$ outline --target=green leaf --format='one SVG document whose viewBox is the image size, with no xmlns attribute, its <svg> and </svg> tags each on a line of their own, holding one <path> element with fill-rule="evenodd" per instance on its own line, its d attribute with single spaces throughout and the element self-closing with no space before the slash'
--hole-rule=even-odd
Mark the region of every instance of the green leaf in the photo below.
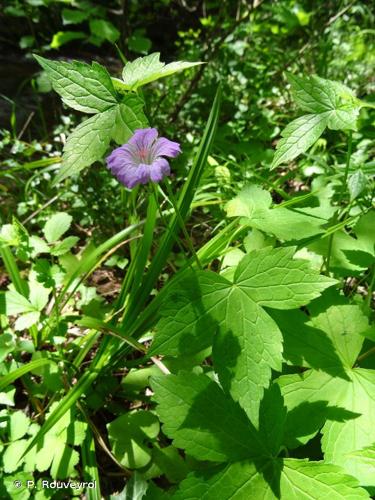
<svg viewBox="0 0 375 500">
<path fill-rule="evenodd" d="M 177 449 L 173 446 L 166 446 L 162 448 L 154 445 L 152 459 L 152 463 L 158 468 L 160 472 L 158 475 L 164 474 L 171 483 L 177 483 L 186 477 L 189 470 L 189 468 Z"/>
<path fill-rule="evenodd" d="M 3 480 L 5 488 L 9 496 L 13 500 L 27 500 L 30 496 L 32 490 L 26 486 L 28 480 L 34 480 L 30 472 L 19 471 L 14 475 L 6 475 Z M 21 487 L 18 487 L 17 481 L 21 481 Z"/>
<path fill-rule="evenodd" d="M 19 234 L 14 224 L 5 224 L 1 226 L 0 235 L 0 243 L 12 246 L 17 246 L 20 242 Z"/>
<path fill-rule="evenodd" d="M 23 411 L 15 411 L 10 415 L 9 424 L 9 436 L 11 441 L 15 441 L 22 438 L 26 434 L 28 430 L 30 425 L 30 421 Z"/>
<path fill-rule="evenodd" d="M 192 63 L 179 61 L 167 64 L 160 62 L 160 53 L 154 53 L 147 56 L 138 58 L 135 60 L 126 64 L 123 70 L 122 78 L 126 89 L 131 90 L 135 90 L 139 87 L 153 81 L 170 75 L 188 68 L 198 65 L 203 63 L 198 62 Z"/>
<path fill-rule="evenodd" d="M 305 111 L 316 114 L 337 109 L 345 104 L 354 104 L 357 100 L 351 90 L 347 87 L 337 82 L 321 78 L 315 75 L 307 77 L 302 77 L 287 73 L 287 77 L 288 81 L 291 85 L 291 90 L 293 99 L 300 108 Z"/>
<path fill-rule="evenodd" d="M 289 74 L 287 76 L 290 83 L 293 98 L 297 104 L 305 111 L 316 114 L 325 114 L 329 117 L 327 125 L 330 129 L 337 130 L 347 129 L 356 130 L 356 121 L 362 104 L 360 100 L 356 98 L 352 91 L 344 85 L 338 82 L 321 78 L 315 75 L 308 77 L 300 77 Z"/>
<path fill-rule="evenodd" d="M 272 170 L 282 163 L 286 163 L 291 161 L 301 154 L 307 151 L 318 139 L 322 134 L 328 124 L 329 118 L 328 113 L 324 113 L 320 114 L 310 114 L 302 116 L 291 122 L 281 133 L 282 139 L 277 143 L 276 150 L 271 166 Z"/>
<path fill-rule="evenodd" d="M 74 410 L 70 410 L 55 424 L 43 438 L 41 442 L 41 447 L 36 451 L 35 458 L 35 466 L 41 473 L 51 467 L 51 476 L 55 479 L 63 479 L 72 477 L 75 472 L 75 465 L 77 465 L 79 460 L 79 456 L 72 446 L 80 446 L 84 441 L 87 424 L 75 418 L 75 414 Z M 51 406 L 47 416 L 51 414 L 58 404 L 54 402 Z M 27 458 L 27 455 L 22 458 Z"/>
<path fill-rule="evenodd" d="M 265 387 L 267 387 L 271 377 L 271 369 L 281 371 L 282 349 L 282 337 L 277 325 L 263 309 L 262 305 L 279 309 L 290 309 L 304 305 L 317 296 L 335 281 L 319 275 L 316 271 L 311 270 L 307 262 L 293 259 L 294 248 L 261 249 L 253 252 L 243 258 L 235 271 L 233 283 L 214 273 L 208 272 L 193 272 L 187 275 L 184 280 L 172 286 L 161 311 L 162 317 L 158 324 L 155 336 L 149 354 L 184 355 L 200 351 L 213 343 L 213 361 L 223 387 L 241 404 L 254 424 L 257 425 L 259 405 Z"/>
<path fill-rule="evenodd" d="M 332 241 L 330 265 L 330 269 L 340 276 L 353 276 L 366 269 L 369 263 L 368 258 L 371 258 L 363 248 L 366 246 L 362 245 L 361 241 L 349 235 L 343 230 L 334 232 L 334 237 Z M 330 242 L 330 238 L 323 238 L 310 244 L 306 247 L 319 255 L 326 256 Z"/>
<path fill-rule="evenodd" d="M 15 441 L 9 444 L 6 449 L 3 456 L 4 470 L 5 473 L 10 473 L 16 471 L 19 467 L 19 459 L 22 454 L 26 450 L 27 444 L 27 439 L 20 439 L 22 440 Z"/>
<path fill-rule="evenodd" d="M 375 234 L 374 230 L 375 224 L 375 210 L 372 209 L 362 216 L 361 216 L 354 228 L 355 235 L 357 236 L 357 241 L 360 245 L 363 250 L 375 256 Z"/>
<path fill-rule="evenodd" d="M 256 212 L 262 209 L 268 209 L 272 203 L 272 198 L 269 192 L 256 185 L 248 185 L 243 188 L 238 195 L 227 203 L 226 210 L 228 217 L 237 217 L 241 216 L 251 219 Z"/>
<path fill-rule="evenodd" d="M 348 455 L 351 465 L 351 470 L 353 471 L 353 475 L 357 478 L 361 486 L 366 488 L 373 497 L 375 494 L 375 479 L 374 475 L 375 465 L 375 446 L 371 446 L 360 450 L 349 453 Z"/>
<path fill-rule="evenodd" d="M 64 148 L 63 159 L 62 165 L 54 181 L 55 184 L 72 175 L 79 173 L 81 170 L 95 162 L 101 160 L 107 149 L 110 141 L 114 118 L 116 112 L 116 108 L 111 108 L 104 112 L 95 115 L 81 123 L 69 136 Z"/>
<path fill-rule="evenodd" d="M 0 363 L 6 358 L 8 354 L 12 352 L 15 348 L 16 347 L 15 336 L 11 333 L 4 332 L 0 337 Z"/>
<path fill-rule="evenodd" d="M 250 462 L 246 461 L 229 464 L 214 471 L 208 471 L 188 476 L 180 485 L 179 490 L 173 496 L 173 500 L 194 500 L 198 499 L 213 500 L 222 500 L 263 499 L 267 500 L 286 499 L 310 500 L 314 499 L 347 500 L 359 500 L 369 498 L 367 492 L 359 487 L 355 479 L 343 473 L 342 468 L 329 464 L 291 459 L 268 461 Z"/>
<path fill-rule="evenodd" d="M 152 46 L 152 41 L 148 38 L 144 36 L 143 37 L 141 33 L 134 33 L 129 37 L 128 42 L 128 47 L 131 51 L 142 54 L 147 54 L 151 48 Z"/>
<path fill-rule="evenodd" d="M 116 143 L 121 145 L 128 141 L 136 128 L 144 128 L 148 126 L 148 122 L 143 110 L 144 103 L 138 96 L 132 95 L 128 95 L 123 98 L 122 103 L 115 108 L 114 113 L 111 136 Z"/>
<path fill-rule="evenodd" d="M 303 110 L 309 113 L 291 122 L 282 132 L 282 138 L 277 145 L 276 151 L 271 168 L 275 168 L 282 163 L 290 162 L 313 145 L 327 127 L 333 130 L 356 130 L 356 123 L 362 103 L 356 98 L 350 89 L 340 83 L 314 76 L 308 77 L 303 77 L 287 74 L 288 80 L 290 82 L 293 99 Z"/>
<path fill-rule="evenodd" d="M 63 479 L 68 478 L 73 476 L 76 470 L 75 467 L 79 462 L 79 455 L 77 451 L 68 446 L 64 443 L 57 439 L 52 439 L 49 445 L 48 441 L 48 437 L 46 440 L 45 446 L 54 450 L 53 458 L 50 471 L 52 478 L 57 479 Z"/>
<path fill-rule="evenodd" d="M 110 76 L 104 67 L 94 61 L 90 67 L 88 64 L 75 61 L 71 63 L 54 61 L 46 59 L 40 56 L 33 55 L 47 73 L 52 83 L 53 88 L 62 98 L 65 104 L 79 111 L 87 113 L 100 113 L 117 104 L 116 96 Z"/>
<path fill-rule="evenodd" d="M 33 251 L 33 256 L 35 256 L 42 253 L 50 253 L 50 249 L 47 243 L 41 238 L 35 235 L 31 235 L 29 239 L 29 244 Z"/>
<path fill-rule="evenodd" d="M 53 37 L 51 41 L 50 46 L 52 49 L 58 49 L 62 46 L 70 42 L 75 40 L 84 39 L 87 37 L 86 33 L 82 32 L 74 31 L 59 31 L 53 35 Z"/>
<path fill-rule="evenodd" d="M 64 25 L 73 24 L 78 24 L 82 22 L 87 19 L 90 15 L 90 14 L 89 10 L 84 11 L 65 8 L 62 11 L 62 20 Z"/>
<path fill-rule="evenodd" d="M 261 189 L 259 186 L 252 185 L 244 187 L 236 197 L 228 202 L 226 208 L 228 217 L 236 217 L 240 216 L 245 217 L 241 222 L 266 233 L 271 233 L 280 240 L 288 241 L 292 240 L 309 238 L 325 231 L 323 226 L 328 223 L 333 211 L 327 211 L 321 206 L 317 207 L 301 208 L 295 206 L 290 209 L 286 207 L 278 205 L 272 205 L 272 199 L 268 191 Z"/>
<path fill-rule="evenodd" d="M 30 362 L 12 371 L 0 379 L 0 391 L 1 391 L 16 380 L 27 373 L 37 368 L 53 362 L 51 359 L 45 358 L 41 358 Z M 0 403 L 3 404 L 8 404 L 6 403 Z"/>
<path fill-rule="evenodd" d="M 111 495 L 110 500 L 142 500 L 150 484 L 143 478 L 141 474 L 135 471 L 127 482 L 125 487 L 123 491 L 118 495 Z"/>
<path fill-rule="evenodd" d="M 336 352 L 346 367 L 351 368 L 354 364 L 361 350 L 364 339 L 361 333 L 369 328 L 368 320 L 358 305 L 342 304 L 328 307 L 323 297 L 309 305 L 309 309 L 312 315 L 311 320 L 312 325 L 325 332 L 332 343 Z"/>
<path fill-rule="evenodd" d="M 102 19 L 92 19 L 89 23 L 91 33 L 96 37 L 107 40 L 112 43 L 116 42 L 120 36 L 120 33 L 114 25 L 110 22 L 106 20 Z"/>
<path fill-rule="evenodd" d="M 51 255 L 58 256 L 64 255 L 66 253 L 79 241 L 79 237 L 71 236 L 70 236 L 59 242 L 51 249 Z"/>
<path fill-rule="evenodd" d="M 310 268 L 308 262 L 300 259 L 292 259 L 295 249 L 291 247 L 282 247 L 274 249 L 268 247 L 251 253 L 244 257 L 237 268 L 235 275 L 235 282 L 249 297 L 260 305 L 278 309 L 293 309 L 306 304 L 320 295 L 323 290 L 335 284 L 336 280 L 319 275 L 316 271 Z"/>
<path fill-rule="evenodd" d="M 30 293 L 29 298 L 30 302 L 37 311 L 42 311 L 47 304 L 49 298 L 50 290 L 46 288 L 42 285 L 31 280 L 29 284 L 30 288 Z"/>
<path fill-rule="evenodd" d="M 217 324 L 213 310 L 220 315 L 219 320 L 221 320 L 226 308 L 226 301 L 230 293 L 231 283 L 218 275 L 210 272 L 191 273 L 184 279 L 183 283 L 177 282 L 170 290 L 161 310 L 162 317 L 157 326 L 157 331 L 149 354 L 163 354 L 175 356 L 195 353 L 211 345 Z"/>
<path fill-rule="evenodd" d="M 156 411 L 163 424 L 163 432 L 172 439 L 175 446 L 184 449 L 187 453 L 200 460 L 223 462 L 258 457 L 264 455 L 266 451 L 255 429 L 248 420 L 243 410 L 223 393 L 220 387 L 207 376 L 181 372 L 179 375 L 172 375 L 152 378 L 151 385 L 155 393 L 155 399 L 158 404 Z"/>
<path fill-rule="evenodd" d="M 27 49 L 33 47 L 35 43 L 35 37 L 31 35 L 24 35 L 26 36 L 22 36 L 19 41 L 19 45 L 21 49 Z"/>
<path fill-rule="evenodd" d="M 321 370 L 334 376 L 336 375 L 339 368 L 342 372 L 344 368 L 341 360 L 337 354 L 332 340 L 328 337 L 327 333 L 315 327 L 306 314 L 299 310 L 286 311 L 278 310 L 273 310 L 269 313 L 279 326 L 283 336 L 283 357 L 289 364 Z"/>
<path fill-rule="evenodd" d="M 352 200 L 356 199 L 363 191 L 365 189 L 368 182 L 367 176 L 363 172 L 361 169 L 359 169 L 349 177 L 347 183 L 348 191 L 349 189 L 350 199 Z"/>
<path fill-rule="evenodd" d="M 39 320 L 40 316 L 40 312 L 36 311 L 32 311 L 34 312 L 29 312 L 22 315 L 17 319 L 14 325 L 14 329 L 17 331 L 21 331 L 27 329 L 36 324 Z"/>
<path fill-rule="evenodd" d="M 271 383 L 270 387 L 265 390 L 259 409 L 259 432 L 263 441 L 274 457 L 278 456 L 284 440 L 287 413 L 286 410 L 279 386 L 275 383 Z"/>
<path fill-rule="evenodd" d="M 361 331 L 361 335 L 370 340 L 374 342 L 375 342 L 375 325 L 372 325 L 371 327 L 366 330 L 362 332 Z"/>
<path fill-rule="evenodd" d="M 282 346 L 282 336 L 276 324 L 268 314 L 257 304 L 248 298 L 241 288 L 235 288 L 230 290 L 225 306 L 226 315 L 219 328 L 218 333 L 215 337 L 213 348 L 213 362 L 223 388 L 231 394 L 234 400 L 238 401 L 255 426 L 258 422 L 258 416 L 259 402 L 262 398 L 263 388 L 268 386 L 271 376 L 271 369 L 281 372 Z"/>
<path fill-rule="evenodd" d="M 0 405 L 13 406 L 15 405 L 14 398 L 16 390 L 15 388 L 11 387 L 6 388 L 5 390 L 1 390 L 8 385 L 8 384 L 4 382 L 4 378 L 3 376 L 0 380 L 1 389 L 0 390 Z"/>
<path fill-rule="evenodd" d="M 278 379 L 288 412 L 302 404 L 328 401 L 330 406 L 335 406 L 336 410 L 328 418 L 322 430 L 323 435 L 322 446 L 327 461 L 344 467 L 348 473 L 355 475 L 355 464 L 352 464 L 349 454 L 364 447 L 372 445 L 375 440 L 375 429 L 372 424 L 372 420 L 375 410 L 375 373 L 371 370 L 357 368 L 346 372 L 347 378 L 342 378 L 339 370 L 336 378 L 326 373 L 313 370 L 309 370 L 299 375 L 289 375 L 283 376 Z"/>
<path fill-rule="evenodd" d="M 58 212 L 51 216 L 46 223 L 43 229 L 43 233 L 48 243 L 52 243 L 60 239 L 63 234 L 69 229 L 73 219 L 70 215 L 64 212 Z"/>
<path fill-rule="evenodd" d="M 72 175 L 76 174 L 86 167 L 97 161 L 102 159 L 109 145 L 112 137 L 118 144 L 122 144 L 130 138 L 135 129 L 147 126 L 147 120 L 142 109 L 143 105 L 143 101 L 139 98 L 135 96 L 126 96 L 123 103 L 112 107 L 106 111 L 91 117 L 80 124 L 69 136 L 66 144 L 64 148 L 63 161 L 61 168 L 54 181 L 55 184 Z"/>
<path fill-rule="evenodd" d="M 114 420 L 107 425 L 109 441 L 114 454 L 121 464 L 128 468 L 135 469 L 141 468 L 145 466 L 150 462 L 152 455 L 152 449 L 147 446 L 147 442 L 152 441 L 158 436 L 160 427 L 157 417 L 151 413 L 141 410 L 135 412 L 124 414 Z"/>
<path fill-rule="evenodd" d="M 28 299 L 16 291 L 14 290 L 10 290 L 5 293 L 6 315 L 15 315 L 21 313 L 30 312 L 35 311 L 35 309 Z"/>
</svg>

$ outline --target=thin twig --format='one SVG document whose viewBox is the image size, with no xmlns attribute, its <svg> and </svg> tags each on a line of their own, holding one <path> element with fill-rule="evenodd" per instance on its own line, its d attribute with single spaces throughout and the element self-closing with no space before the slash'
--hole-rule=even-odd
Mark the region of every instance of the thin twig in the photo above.
<svg viewBox="0 0 375 500">
<path fill-rule="evenodd" d="M 218 31 L 214 31 L 211 36 L 207 41 L 207 46 L 211 47 L 206 53 L 203 62 L 208 63 L 213 59 L 219 50 L 222 44 L 229 35 L 234 32 L 236 28 L 244 22 L 248 20 L 253 10 L 261 5 L 263 3 L 258 1 L 257 5 L 251 6 L 245 15 L 234 23 L 229 30 L 222 34 L 218 40 L 214 44 L 212 43 Z M 185 93 L 181 96 L 169 118 L 169 122 L 174 122 L 177 118 L 181 110 L 192 94 L 203 75 L 206 64 L 200 66 L 194 77 L 191 81 Z"/>
<path fill-rule="evenodd" d="M 35 211 L 25 219 L 22 222 L 23 225 L 27 224 L 32 219 L 46 208 L 57 200 L 61 195 L 61 193 L 56 195 L 47 202 L 41 207 Z"/>
<path fill-rule="evenodd" d="M 19 134 L 18 135 L 17 139 L 20 140 L 22 136 L 27 128 L 30 122 L 34 116 L 35 115 L 35 111 L 32 111 L 29 115 Z"/>
</svg>

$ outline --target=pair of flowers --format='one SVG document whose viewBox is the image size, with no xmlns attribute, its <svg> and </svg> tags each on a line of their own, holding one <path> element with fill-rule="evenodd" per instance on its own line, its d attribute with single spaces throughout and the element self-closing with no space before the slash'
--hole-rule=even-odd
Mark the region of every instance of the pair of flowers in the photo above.
<svg viewBox="0 0 375 500">
<path fill-rule="evenodd" d="M 164 177 L 170 174 L 170 167 L 166 158 L 175 158 L 181 151 L 179 144 L 163 137 L 158 138 L 158 131 L 154 128 L 137 129 L 127 143 L 115 149 L 106 159 L 108 167 L 118 180 L 128 188 L 132 188 L 139 184 L 145 184 L 150 181 L 157 183 L 161 181 Z"/>
</svg>

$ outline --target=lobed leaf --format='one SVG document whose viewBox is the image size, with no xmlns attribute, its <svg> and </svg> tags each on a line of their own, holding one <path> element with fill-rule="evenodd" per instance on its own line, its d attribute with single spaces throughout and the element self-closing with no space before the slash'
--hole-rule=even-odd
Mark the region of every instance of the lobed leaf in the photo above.
<svg viewBox="0 0 375 500">
<path fill-rule="evenodd" d="M 356 475 L 356 464 L 351 462 L 350 453 L 371 445 L 375 440 L 375 429 L 372 424 L 372 420 L 375 409 L 375 375 L 372 370 L 357 368 L 346 372 L 346 378 L 342 377 L 340 369 L 335 377 L 324 372 L 309 370 L 300 375 L 288 375 L 282 376 L 278 379 L 288 412 L 303 404 L 309 403 L 326 402 L 336 409 L 330 413 L 322 431 L 323 435 L 322 446 L 327 461 L 343 466 L 348 473 Z M 304 418 L 308 418 L 308 413 Z"/>
<path fill-rule="evenodd" d="M 187 453 L 200 460 L 223 462 L 259 457 L 267 453 L 255 429 L 248 420 L 243 410 L 223 393 L 220 387 L 207 376 L 181 372 L 180 374 L 161 377 L 153 377 L 151 383 L 158 405 L 156 410 L 158 415 L 163 423 L 163 432 L 173 440 L 175 446 L 185 449 Z"/>
<path fill-rule="evenodd" d="M 254 425 L 258 426 L 258 419 L 259 403 L 262 399 L 263 389 L 268 386 L 271 376 L 271 370 L 281 371 L 282 347 L 282 336 L 277 325 L 269 315 L 257 304 L 248 298 L 241 288 L 233 288 L 229 293 L 225 308 L 225 318 L 221 323 L 214 340 L 213 351 L 213 362 L 223 388 L 231 394 L 234 400 L 238 401 L 249 417 Z"/>
<path fill-rule="evenodd" d="M 270 247 L 249 253 L 240 263 L 236 270 L 234 281 L 249 297 L 260 305 L 278 309 L 293 309 L 306 304 L 320 295 L 323 290 L 335 284 L 336 280 L 319 275 L 316 271 L 310 268 L 308 261 L 293 258 L 295 249 L 291 247 L 282 247 L 273 249 Z"/>
<path fill-rule="evenodd" d="M 355 479 L 345 474 L 342 469 L 336 466 L 319 462 L 311 462 L 293 459 L 279 459 L 274 461 L 265 461 L 251 462 L 247 461 L 237 462 L 215 470 L 197 473 L 190 476 L 180 484 L 179 490 L 172 496 L 173 500 L 194 500 L 198 499 L 211 500 L 234 500 L 253 499 L 275 500 L 279 499 L 294 500 L 328 499 L 333 500 L 358 500 L 370 498 L 365 490 L 359 487 Z"/>
</svg>

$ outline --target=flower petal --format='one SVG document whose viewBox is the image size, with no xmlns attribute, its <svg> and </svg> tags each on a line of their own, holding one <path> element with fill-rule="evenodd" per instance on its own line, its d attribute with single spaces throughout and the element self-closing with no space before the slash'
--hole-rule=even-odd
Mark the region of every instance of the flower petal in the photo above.
<svg viewBox="0 0 375 500">
<path fill-rule="evenodd" d="M 137 129 L 129 141 L 125 144 L 115 149 L 106 159 L 107 166 L 120 182 L 130 189 L 139 184 L 145 184 L 150 181 L 155 182 L 159 182 L 166 176 L 170 174 L 170 169 L 168 161 L 164 157 L 176 157 L 181 151 L 179 144 L 162 137 L 158 139 L 158 131 L 154 128 L 147 128 L 145 129 Z"/>
<path fill-rule="evenodd" d="M 136 146 L 137 149 L 142 150 L 150 150 L 153 144 L 158 136 L 158 131 L 154 128 L 147 128 L 143 129 L 137 129 L 132 136 L 127 143 L 133 146 Z"/>
<path fill-rule="evenodd" d="M 119 173 L 115 173 L 116 178 L 124 185 L 128 188 L 131 189 L 137 185 L 139 183 L 138 168 L 131 167 L 133 168 L 126 168 L 122 169 Z"/>
<path fill-rule="evenodd" d="M 159 158 L 153 162 L 151 166 L 151 168 L 150 177 L 153 182 L 159 182 L 166 176 L 170 174 L 170 168 L 169 164 L 167 160 L 163 158 Z"/>
<path fill-rule="evenodd" d="M 128 164 L 137 165 L 137 161 L 135 157 L 131 153 L 128 147 L 126 145 L 115 149 L 106 159 L 107 165 L 109 169 L 116 171 L 124 166 Z"/>
<path fill-rule="evenodd" d="M 181 153 L 180 143 L 174 142 L 166 138 L 162 137 L 157 139 L 152 149 L 152 156 L 155 158 L 160 156 L 175 157 Z"/>
</svg>

